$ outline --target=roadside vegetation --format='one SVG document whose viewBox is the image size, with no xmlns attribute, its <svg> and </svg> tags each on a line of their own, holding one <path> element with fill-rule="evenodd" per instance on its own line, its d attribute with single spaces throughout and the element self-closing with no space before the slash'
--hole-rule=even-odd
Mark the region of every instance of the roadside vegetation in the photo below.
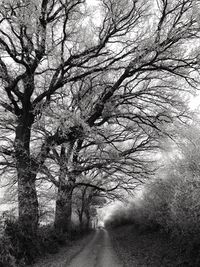
<svg viewBox="0 0 200 267">
<path fill-rule="evenodd" d="M 168 153 L 163 162 L 166 164 L 158 170 L 154 179 L 150 182 L 143 186 L 141 195 L 134 200 L 125 208 L 123 205 L 114 211 L 112 215 L 106 221 L 106 226 L 111 229 L 114 237 L 118 242 L 120 248 L 120 243 L 129 250 L 125 243 L 138 243 L 137 239 L 146 240 L 147 243 L 152 242 L 152 246 L 161 246 L 157 251 L 157 257 L 160 261 L 149 266 L 158 266 L 162 263 L 160 266 L 168 266 L 164 259 L 167 251 L 168 261 L 173 254 L 173 266 L 179 266 L 181 256 L 182 258 L 182 266 L 199 266 L 200 262 L 199 251 L 200 253 L 200 191 L 199 136 L 199 128 L 193 125 L 186 129 L 179 129 L 176 146 L 173 145 L 170 153 L 170 144 L 168 143 Z M 126 234 L 120 234 L 120 230 L 116 229 L 121 227 L 127 227 Z M 146 245 L 151 264 L 151 256 L 153 259 L 153 254 L 150 248 L 148 250 Z M 159 253 L 161 247 L 165 248 Z M 118 238 L 114 232 L 118 232 Z M 161 160 L 164 155 L 162 153 Z M 125 242 L 121 242 L 123 238 Z"/>
<path fill-rule="evenodd" d="M 37 235 L 37 239 L 28 239 L 26 235 L 25 237 L 22 232 L 19 224 L 17 218 L 9 216 L 5 216 L 7 217 L 1 218 L 2 226 L 0 238 L 0 266 L 3 267 L 28 266 L 38 261 L 39 263 L 33 266 L 50 266 L 50 262 L 52 266 L 56 266 L 56 262 L 62 261 L 64 267 L 65 262 L 70 260 L 70 258 L 79 251 L 86 242 L 86 240 L 89 236 L 92 230 L 90 227 L 86 228 L 81 227 L 81 229 L 79 225 L 71 225 L 71 230 L 67 232 L 62 232 L 56 231 L 54 226 L 51 224 L 39 227 Z M 54 257 L 49 256 L 58 254 L 55 261 Z"/>
</svg>

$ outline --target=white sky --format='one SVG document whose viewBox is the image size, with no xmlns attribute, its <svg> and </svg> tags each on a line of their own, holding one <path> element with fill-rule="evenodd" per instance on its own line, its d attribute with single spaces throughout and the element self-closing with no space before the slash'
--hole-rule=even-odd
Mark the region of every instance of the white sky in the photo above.
<svg viewBox="0 0 200 267">
<path fill-rule="evenodd" d="M 98 4 L 98 0 L 86 0 L 87 3 L 91 5 L 97 5 Z"/>
<path fill-rule="evenodd" d="M 192 110 L 194 110 L 198 109 L 200 114 L 200 92 L 199 95 L 192 97 L 191 96 L 191 100 L 189 104 L 189 105 Z"/>
</svg>

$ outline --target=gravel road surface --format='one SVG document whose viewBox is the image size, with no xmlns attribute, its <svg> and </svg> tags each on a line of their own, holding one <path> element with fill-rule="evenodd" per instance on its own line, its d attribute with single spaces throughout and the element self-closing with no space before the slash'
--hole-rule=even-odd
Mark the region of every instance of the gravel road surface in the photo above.
<svg viewBox="0 0 200 267">
<path fill-rule="evenodd" d="M 69 267 L 123 267 L 123 266 L 120 262 L 111 244 L 110 238 L 108 232 L 104 229 L 98 229 L 95 234 L 93 238 L 77 256 L 73 259 L 69 265 Z"/>
</svg>

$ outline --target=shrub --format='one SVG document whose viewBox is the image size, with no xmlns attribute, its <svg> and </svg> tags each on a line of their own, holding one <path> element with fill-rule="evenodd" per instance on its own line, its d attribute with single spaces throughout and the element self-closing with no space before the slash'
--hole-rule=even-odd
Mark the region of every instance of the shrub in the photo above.
<svg viewBox="0 0 200 267">
<path fill-rule="evenodd" d="M 67 236 L 67 234 L 57 231 L 56 231 L 52 225 L 48 225 L 40 228 L 39 231 L 38 235 L 40 244 L 40 251 L 42 251 L 42 253 L 48 253 L 53 254 L 58 252 L 59 248 L 59 246 L 62 246 L 66 244 Z"/>
<path fill-rule="evenodd" d="M 36 257 L 39 253 L 38 241 L 35 237 L 31 236 L 29 232 L 23 232 L 19 223 L 16 219 L 6 219 L 5 222 L 5 236 L 7 236 L 8 237 L 13 248 L 13 255 L 15 258 L 17 263 L 22 265 L 25 264 L 30 264 L 34 262 Z"/>
<path fill-rule="evenodd" d="M 16 267 L 16 261 L 14 255 L 14 250 L 12 245 L 8 237 L 4 235 L 3 234 L 0 238 L 0 267 Z"/>
<path fill-rule="evenodd" d="M 200 243 L 199 238 L 200 240 L 200 184 L 199 177 L 183 177 L 183 179 L 179 181 L 179 183 L 176 188 L 176 191 L 171 202 L 171 218 L 173 222 L 173 234 L 186 242 L 190 241 L 191 245 L 191 238 L 193 243 Z"/>
<path fill-rule="evenodd" d="M 113 227 L 119 226 L 130 223 L 138 227 L 139 231 L 161 231 L 169 234 L 170 237 L 179 242 L 180 246 L 189 253 L 194 251 L 198 252 L 200 247 L 200 181 L 199 176 L 193 175 L 184 171 L 184 173 L 169 174 L 168 176 L 162 179 L 156 179 L 147 186 L 140 201 L 130 204 L 127 209 L 123 207 L 114 211 L 106 223 L 106 226 Z"/>
</svg>

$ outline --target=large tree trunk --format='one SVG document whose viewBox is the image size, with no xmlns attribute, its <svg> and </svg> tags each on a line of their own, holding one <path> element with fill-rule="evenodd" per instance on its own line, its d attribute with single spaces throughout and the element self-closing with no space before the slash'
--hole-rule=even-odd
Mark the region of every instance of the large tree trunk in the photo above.
<svg viewBox="0 0 200 267">
<path fill-rule="evenodd" d="M 87 189 L 87 187 L 85 187 L 82 192 L 81 199 L 81 206 L 78 214 L 79 216 L 79 225 L 81 230 L 85 229 L 84 228 L 84 222 L 83 218 L 85 207 L 85 197 Z"/>
<path fill-rule="evenodd" d="M 83 203 L 78 213 L 79 223 L 79 227 L 81 231 L 84 230 L 85 226 L 84 221 L 85 223 L 84 216 L 84 208 Z"/>
<path fill-rule="evenodd" d="M 39 215 L 38 217 L 38 202 L 35 182 L 36 178 L 36 174 L 31 163 L 30 154 L 30 140 L 31 128 L 33 121 L 33 116 L 25 114 L 27 115 L 19 120 L 19 123 L 16 129 L 15 148 L 15 152 L 16 164 L 18 179 L 18 200 L 19 222 L 25 234 L 35 235 L 37 231 Z"/>
<path fill-rule="evenodd" d="M 66 154 L 66 149 L 65 145 L 61 145 L 60 160 L 60 165 L 59 184 L 57 194 L 56 205 L 55 218 L 54 225 L 56 229 L 57 230 L 63 232 L 69 231 L 71 230 L 71 226 L 72 204 L 72 197 L 74 186 L 75 181 L 73 177 L 70 177 L 69 173 L 68 172 L 68 162 L 73 148 L 74 142 L 70 142 L 68 149 L 68 151 Z"/>
<path fill-rule="evenodd" d="M 84 226 L 83 221 L 83 213 L 81 210 L 79 214 L 78 213 L 79 220 L 79 224 L 80 230 L 83 230 Z"/>
<path fill-rule="evenodd" d="M 70 183 L 68 186 L 63 186 L 61 185 L 58 189 L 56 203 L 55 220 L 54 225 L 57 230 L 63 232 L 70 231 L 71 227 L 71 223 L 72 207 L 72 197 L 73 187 Z"/>
<path fill-rule="evenodd" d="M 89 229 L 91 225 L 90 224 L 91 221 L 89 220 L 91 219 L 90 214 L 89 208 L 87 208 L 85 209 L 86 223 L 86 229 Z"/>
</svg>

